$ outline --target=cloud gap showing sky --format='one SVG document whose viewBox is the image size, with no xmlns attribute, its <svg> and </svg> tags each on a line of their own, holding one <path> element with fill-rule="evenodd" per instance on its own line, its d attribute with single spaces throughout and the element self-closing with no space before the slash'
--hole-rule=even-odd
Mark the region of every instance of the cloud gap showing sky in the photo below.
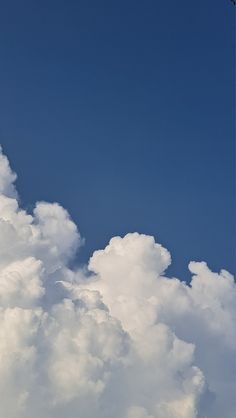
<svg viewBox="0 0 236 418">
<path fill-rule="evenodd" d="M 94 252 L 86 268 L 73 269 L 69 267 L 83 241 L 77 228 L 66 210 L 56 203 L 37 202 L 31 215 L 20 208 L 18 194 L 14 185 L 16 174 L 11 170 L 7 157 L 0 151 L 0 395 L 1 415 L 5 418 L 111 418 L 223 418 L 235 418 L 236 370 L 236 288 L 233 276 L 224 269 L 217 273 L 210 270 L 205 262 L 190 262 L 188 267 L 193 277 L 189 285 L 176 278 L 166 278 L 165 272 L 171 262 L 170 253 L 151 236 L 137 233 L 130 233 L 123 237 L 113 237 L 105 248 Z"/>
</svg>

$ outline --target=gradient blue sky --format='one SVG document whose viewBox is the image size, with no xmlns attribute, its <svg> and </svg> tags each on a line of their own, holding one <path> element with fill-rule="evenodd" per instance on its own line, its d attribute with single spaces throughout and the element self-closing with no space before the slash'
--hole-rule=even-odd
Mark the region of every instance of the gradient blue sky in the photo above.
<svg viewBox="0 0 236 418">
<path fill-rule="evenodd" d="M 0 141 L 19 177 L 18 184 L 23 206 L 30 208 L 36 200 L 58 201 L 68 209 L 86 240 L 86 244 L 79 257 L 84 262 L 94 249 L 103 248 L 111 236 L 137 231 L 153 235 L 171 251 L 174 260 L 169 273 L 188 279 L 187 266 L 189 260 L 206 260 L 212 269 L 234 269 L 235 207 L 234 125 L 235 109 L 234 97 L 235 75 L 234 55 L 235 43 L 234 7 L 230 0 L 178 1 L 174 0 L 162 1 L 91 1 L 15 1 L 1 2 L 0 25 Z"/>
</svg>

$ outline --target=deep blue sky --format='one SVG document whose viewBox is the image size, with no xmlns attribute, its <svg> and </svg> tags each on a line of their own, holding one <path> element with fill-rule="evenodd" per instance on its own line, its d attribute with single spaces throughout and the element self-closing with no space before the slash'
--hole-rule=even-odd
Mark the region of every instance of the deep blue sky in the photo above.
<svg viewBox="0 0 236 418">
<path fill-rule="evenodd" d="M 187 278 L 187 264 L 189 260 L 206 260 L 213 269 L 227 268 L 232 271 L 234 267 L 235 208 L 234 125 L 235 108 L 234 97 L 234 50 L 235 46 L 234 7 L 229 0 L 169 1 L 109 0 L 29 1 L 9 0 L 0 4 L 0 141 L 19 177 L 18 186 L 24 207 L 31 208 L 35 200 L 58 201 L 68 209 L 87 242 L 79 258 L 84 261 L 94 249 L 102 248 L 111 236 L 136 231 L 153 235 L 171 251 L 174 263 L 169 273 Z"/>
</svg>

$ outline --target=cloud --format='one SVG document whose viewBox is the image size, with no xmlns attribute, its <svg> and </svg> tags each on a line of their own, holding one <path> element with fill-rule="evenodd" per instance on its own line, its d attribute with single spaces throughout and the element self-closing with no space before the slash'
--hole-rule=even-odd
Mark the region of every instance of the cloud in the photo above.
<svg viewBox="0 0 236 418">
<path fill-rule="evenodd" d="M 205 262 L 188 264 L 193 277 L 189 285 L 179 279 L 165 277 L 165 271 L 172 261 L 169 252 L 149 236 L 134 233 L 112 238 L 106 248 L 95 252 L 90 259 L 87 272 L 83 269 L 74 270 L 69 267 L 82 241 L 76 226 L 65 209 L 58 204 L 37 203 L 32 214 L 28 214 L 19 207 L 14 184 L 16 176 L 11 170 L 7 159 L 0 151 L 0 395 L 1 415 L 5 418 L 111 418 L 223 418 L 233 418 L 235 414 L 236 370 L 236 288 L 233 276 L 223 269 L 220 273 L 213 273 Z"/>
<path fill-rule="evenodd" d="M 7 196 L 12 197 L 16 197 L 17 193 L 14 186 L 14 181 L 15 181 L 17 177 L 15 173 L 11 170 L 7 157 L 3 155 L 2 151 L 2 147 L 0 145 L 0 193 Z"/>
</svg>

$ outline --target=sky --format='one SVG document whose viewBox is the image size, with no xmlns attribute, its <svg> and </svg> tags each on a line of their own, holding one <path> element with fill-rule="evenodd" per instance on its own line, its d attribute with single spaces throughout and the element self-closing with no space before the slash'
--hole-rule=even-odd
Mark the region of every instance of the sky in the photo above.
<svg viewBox="0 0 236 418">
<path fill-rule="evenodd" d="M 0 10 L 0 243 L 0 394 L 1 416 L 9 418 L 235 418 L 236 368 L 236 285 L 234 276 L 235 222 L 235 104 L 234 100 L 235 74 L 234 6 L 231 1 L 169 2 L 25 1 L 9 1 Z"/>
<path fill-rule="evenodd" d="M 135 232 L 151 235 L 171 251 L 173 261 L 168 274 L 190 280 L 187 265 L 190 260 L 207 261 L 212 270 L 226 269 L 234 272 L 235 224 L 235 105 L 234 98 L 235 76 L 235 38 L 234 8 L 230 0 L 180 1 L 76 1 L 15 1 L 1 2 L 0 25 L 0 142 L 18 176 L 17 185 L 23 207 L 31 211 L 36 200 L 57 201 L 67 208 L 85 240 L 85 244 L 78 254 L 77 262 L 86 262 L 95 249 L 104 248 L 112 236 Z"/>
</svg>

